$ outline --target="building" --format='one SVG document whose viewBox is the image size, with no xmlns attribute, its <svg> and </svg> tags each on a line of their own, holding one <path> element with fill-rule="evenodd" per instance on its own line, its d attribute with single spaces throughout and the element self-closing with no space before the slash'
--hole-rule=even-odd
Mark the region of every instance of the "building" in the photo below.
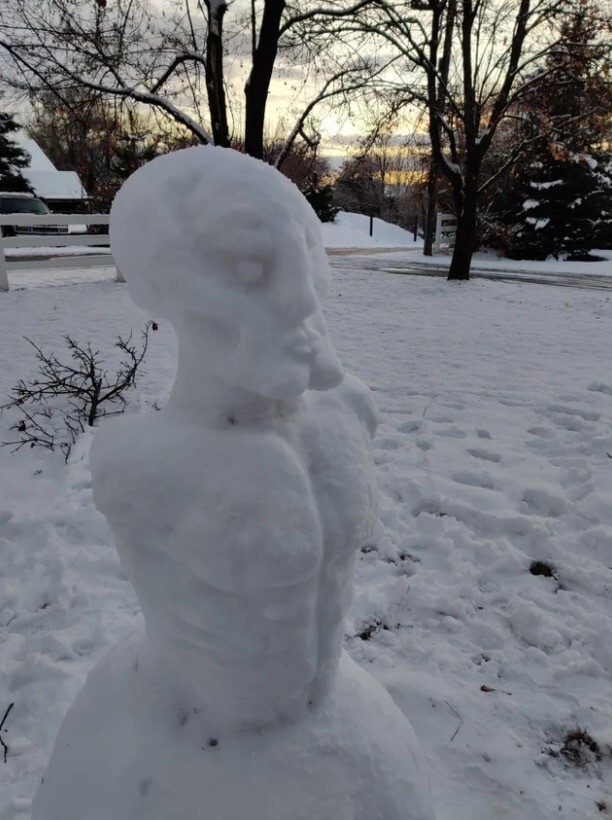
<svg viewBox="0 0 612 820">
<path fill-rule="evenodd" d="M 30 155 L 30 165 L 21 172 L 23 176 L 30 184 L 35 195 L 45 201 L 51 211 L 57 213 L 81 213 L 85 208 L 87 195 L 78 175 L 75 171 L 58 171 L 40 147 L 35 141 L 24 136 L 20 136 L 15 141 Z"/>
</svg>

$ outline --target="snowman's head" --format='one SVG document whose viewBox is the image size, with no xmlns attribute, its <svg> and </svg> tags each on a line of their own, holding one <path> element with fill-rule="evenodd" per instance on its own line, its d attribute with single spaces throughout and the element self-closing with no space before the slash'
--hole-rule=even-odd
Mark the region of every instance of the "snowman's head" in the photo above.
<svg viewBox="0 0 612 820">
<path fill-rule="evenodd" d="M 197 327 L 206 326 L 211 365 L 229 383 L 275 399 L 293 398 L 309 388 L 325 390 L 341 382 L 343 370 L 329 340 L 319 303 L 327 293 L 330 269 L 322 242 L 319 219 L 298 189 L 275 169 L 260 161 L 228 149 L 205 146 L 183 150 L 157 158 L 134 173 L 118 193 L 111 210 L 110 229 L 112 252 L 136 302 L 157 316 L 167 319 L 174 327 L 182 345 L 198 344 Z"/>
</svg>

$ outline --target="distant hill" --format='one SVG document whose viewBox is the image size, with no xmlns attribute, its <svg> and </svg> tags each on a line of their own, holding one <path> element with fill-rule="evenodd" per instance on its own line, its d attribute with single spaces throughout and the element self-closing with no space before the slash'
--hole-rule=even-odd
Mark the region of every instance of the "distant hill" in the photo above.
<svg viewBox="0 0 612 820">
<path fill-rule="evenodd" d="M 413 233 L 374 217 L 373 236 L 369 237 L 370 218 L 364 215 L 339 211 L 333 223 L 323 223 L 322 228 L 325 247 L 334 248 L 343 247 L 347 248 L 362 247 L 400 247 L 407 246 L 414 248 L 423 246 L 420 236 L 414 243 Z"/>
</svg>

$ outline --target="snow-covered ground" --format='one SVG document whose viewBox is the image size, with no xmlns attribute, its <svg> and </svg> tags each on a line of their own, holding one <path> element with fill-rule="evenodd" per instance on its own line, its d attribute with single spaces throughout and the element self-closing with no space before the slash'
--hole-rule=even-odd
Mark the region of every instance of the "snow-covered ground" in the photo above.
<svg viewBox="0 0 612 820">
<path fill-rule="evenodd" d="M 596 250 L 592 253 L 601 259 L 597 261 L 569 261 L 551 258 L 544 261 L 522 260 L 514 260 L 498 256 L 494 251 L 483 251 L 475 253 L 472 260 L 472 269 L 484 271 L 525 272 L 540 274 L 587 274 L 612 276 L 612 250 Z M 410 258 L 410 264 L 447 268 L 450 266 L 451 257 L 448 251 L 445 251 L 428 257 L 419 252 L 412 254 Z"/>
<path fill-rule="evenodd" d="M 346 365 L 370 385 L 380 406 L 381 423 L 375 443 L 382 507 L 376 542 L 363 552 L 358 571 L 357 592 L 347 625 L 347 645 L 352 655 L 387 687 L 413 724 L 430 761 L 439 820 L 587 820 L 612 814 L 612 371 L 612 302 L 605 292 L 486 281 L 458 283 L 361 271 L 347 259 L 336 271 L 326 314 L 333 339 Z M 0 451 L 0 721 L 10 702 L 15 704 L 0 735 L 9 748 L 6 765 L 0 760 L 0 820 L 28 820 L 30 803 L 64 714 L 94 662 L 140 618 L 135 594 L 121 571 L 105 520 L 92 507 L 86 435 L 65 467 L 61 455 L 38 450 Z M 0 397 L 31 370 L 34 358 L 24 336 L 62 355 L 67 332 L 112 356 L 115 336 L 138 330 L 149 317 L 133 305 L 125 287 L 109 280 L 55 287 L 35 287 L 41 275 L 13 274 L 13 291 L 0 294 Z M 167 395 L 174 373 L 175 338 L 164 324 L 151 337 L 151 346 L 132 409 L 147 412 Z M 591 735 L 598 747 L 563 743 L 568 734 L 579 727 Z M 534 560 L 550 565 L 553 577 L 530 574 Z M 12 418 L 0 415 L 0 440 L 7 439 Z"/>
<path fill-rule="evenodd" d="M 77 256 L 97 254 L 110 254 L 110 248 L 102 246 L 80 246 L 43 247 L 29 248 L 31 247 L 11 248 L 6 251 L 6 256 L 10 258 L 29 257 Z"/>
<path fill-rule="evenodd" d="M 373 223 L 373 234 L 370 238 L 370 217 L 360 214 L 339 211 L 333 223 L 323 223 L 322 228 L 324 244 L 328 248 L 358 248 L 399 247 L 422 248 L 423 242 L 420 236 L 415 242 L 413 233 L 375 217 Z"/>
</svg>

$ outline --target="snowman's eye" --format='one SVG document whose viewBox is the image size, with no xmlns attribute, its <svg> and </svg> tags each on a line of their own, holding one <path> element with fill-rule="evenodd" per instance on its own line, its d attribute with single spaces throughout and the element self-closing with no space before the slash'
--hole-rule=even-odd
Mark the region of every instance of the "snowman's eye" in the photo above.
<svg viewBox="0 0 612 820">
<path fill-rule="evenodd" d="M 244 258 L 237 261 L 234 270 L 236 279 L 242 284 L 249 285 L 257 283 L 264 277 L 264 266 L 261 260 L 255 259 Z"/>
</svg>

